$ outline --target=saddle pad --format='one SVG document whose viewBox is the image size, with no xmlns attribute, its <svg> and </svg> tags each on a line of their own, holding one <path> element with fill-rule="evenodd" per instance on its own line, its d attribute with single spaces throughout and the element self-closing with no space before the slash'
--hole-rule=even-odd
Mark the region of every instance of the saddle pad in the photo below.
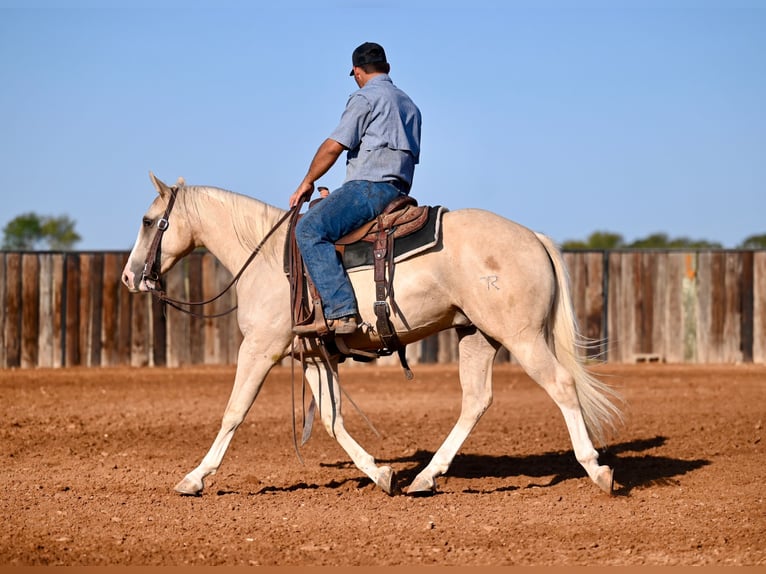
<svg viewBox="0 0 766 574">
<path fill-rule="evenodd" d="M 443 214 L 447 209 L 442 206 L 431 206 L 429 210 L 428 220 L 421 229 L 409 235 L 394 240 L 394 263 L 414 256 L 435 246 L 439 241 L 441 233 L 441 221 Z M 348 272 L 360 271 L 374 268 L 373 243 L 362 241 L 358 241 L 345 247 L 342 257 L 343 263 Z"/>
</svg>

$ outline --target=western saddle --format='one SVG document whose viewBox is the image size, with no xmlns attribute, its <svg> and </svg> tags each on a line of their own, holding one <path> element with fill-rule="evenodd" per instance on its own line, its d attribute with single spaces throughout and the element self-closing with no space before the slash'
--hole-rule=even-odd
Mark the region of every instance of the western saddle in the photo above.
<svg viewBox="0 0 766 574">
<path fill-rule="evenodd" d="M 410 235 L 424 227 L 429 217 L 429 206 L 419 206 L 414 198 L 404 195 L 392 201 L 379 216 L 336 241 L 335 248 L 341 256 L 350 245 L 362 242 L 370 245 L 373 255 L 373 276 L 375 284 L 375 298 L 373 309 L 376 319 L 374 331 L 379 339 L 379 348 L 374 352 L 348 348 L 343 336 L 336 337 L 328 327 L 322 309 L 322 303 L 314 285 L 306 271 L 295 238 L 295 225 L 300 217 L 297 209 L 290 223 L 286 249 L 286 271 L 290 280 L 291 306 L 294 331 L 300 337 L 318 338 L 325 344 L 332 344 L 338 351 L 342 360 L 349 356 L 358 361 L 368 361 L 397 352 L 407 377 L 412 378 L 405 356 L 405 346 L 401 344 L 390 320 L 391 311 L 398 313 L 393 291 L 394 243 L 396 239 Z M 311 203 L 310 207 L 322 200 L 318 199 Z"/>
</svg>

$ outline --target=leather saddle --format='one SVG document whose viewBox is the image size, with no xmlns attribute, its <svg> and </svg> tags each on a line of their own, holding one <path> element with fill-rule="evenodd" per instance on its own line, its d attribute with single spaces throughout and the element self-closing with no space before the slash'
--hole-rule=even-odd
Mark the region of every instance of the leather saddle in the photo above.
<svg viewBox="0 0 766 574">
<path fill-rule="evenodd" d="M 375 353 L 349 349 L 341 337 L 337 337 L 329 330 L 323 313 L 321 300 L 305 268 L 295 240 L 295 226 L 300 216 L 296 214 L 290 224 L 285 255 L 285 268 L 290 280 L 291 292 L 291 305 L 294 330 L 301 337 L 331 338 L 342 356 L 351 356 L 356 360 L 370 360 L 397 352 L 409 379 L 411 374 L 404 358 L 404 348 L 397 337 L 390 320 L 391 309 L 396 310 L 392 287 L 394 260 L 394 244 L 397 239 L 407 237 L 424 228 L 429 221 L 432 207 L 419 205 L 414 198 L 404 195 L 392 201 L 377 218 L 370 221 L 336 241 L 335 246 L 341 257 L 350 247 L 363 243 L 371 246 L 373 255 L 373 274 L 376 290 L 376 298 L 373 309 L 376 317 L 375 332 L 380 340 L 381 347 Z M 322 200 L 318 199 L 311 203 L 310 207 Z"/>
<path fill-rule="evenodd" d="M 398 197 L 391 202 L 377 218 L 370 221 L 336 241 L 335 246 L 337 251 L 342 254 L 346 247 L 359 241 L 375 243 L 379 237 L 381 232 L 392 235 L 393 239 L 404 237 L 421 229 L 427 223 L 429 206 L 419 206 L 416 199 L 406 195 Z"/>
</svg>

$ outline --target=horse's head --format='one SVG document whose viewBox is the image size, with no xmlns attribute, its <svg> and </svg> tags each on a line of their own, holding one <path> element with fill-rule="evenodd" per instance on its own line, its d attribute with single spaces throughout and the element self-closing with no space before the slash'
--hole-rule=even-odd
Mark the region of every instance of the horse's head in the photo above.
<svg viewBox="0 0 766 574">
<path fill-rule="evenodd" d="M 143 217 L 141 226 L 136 241 L 123 271 L 122 281 L 132 291 L 148 291 L 159 288 L 159 278 L 195 247 L 193 237 L 185 213 L 182 201 L 178 202 L 183 191 L 184 182 L 182 177 L 171 188 L 150 173 L 150 177 L 158 193 L 158 197 L 154 200 Z"/>
</svg>

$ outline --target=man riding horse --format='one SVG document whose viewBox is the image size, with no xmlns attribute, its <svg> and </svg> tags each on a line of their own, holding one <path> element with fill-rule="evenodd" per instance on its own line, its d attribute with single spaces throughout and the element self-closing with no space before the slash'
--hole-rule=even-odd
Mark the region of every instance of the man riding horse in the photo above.
<svg viewBox="0 0 766 574">
<path fill-rule="evenodd" d="M 290 207 L 296 207 L 312 195 L 315 182 L 333 166 L 343 151 L 347 150 L 345 183 L 331 194 L 322 193 L 324 199 L 309 209 L 296 226 L 296 239 L 309 275 L 321 299 L 328 328 L 340 335 L 353 334 L 358 328 L 358 307 L 352 286 L 334 247 L 335 241 L 379 215 L 398 196 L 408 194 L 412 184 L 415 165 L 419 162 L 420 148 L 421 116 L 419 109 L 405 93 L 394 85 L 388 74 L 390 70 L 383 47 L 376 43 L 366 42 L 353 51 L 351 73 L 360 89 L 350 95 L 338 126 L 320 146 L 311 162 L 308 172 L 290 199 Z"/>
</svg>

